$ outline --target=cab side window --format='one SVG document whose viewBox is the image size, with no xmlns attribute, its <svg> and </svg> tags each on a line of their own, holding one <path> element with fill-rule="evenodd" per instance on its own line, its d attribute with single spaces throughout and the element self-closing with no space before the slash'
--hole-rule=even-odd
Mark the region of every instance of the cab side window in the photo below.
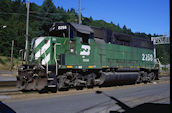
<svg viewBox="0 0 172 113">
<path fill-rule="evenodd" d="M 80 40 L 82 44 L 89 45 L 89 39 L 90 37 L 91 39 L 90 34 L 79 33 L 78 31 L 77 36 L 82 38 Z"/>
</svg>

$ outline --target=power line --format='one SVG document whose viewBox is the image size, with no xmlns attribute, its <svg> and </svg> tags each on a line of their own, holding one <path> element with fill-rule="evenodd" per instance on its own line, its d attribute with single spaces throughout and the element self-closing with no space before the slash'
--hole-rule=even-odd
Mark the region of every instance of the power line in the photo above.
<svg viewBox="0 0 172 113">
<path fill-rule="evenodd" d="M 49 20 L 50 19 L 46 17 L 42 17 L 30 14 L 29 16 L 32 17 L 38 18 L 39 19 L 43 19 L 41 20 L 45 19 Z M 9 14 L 16 14 L 24 16 L 26 16 L 26 14 L 16 13 L 3 13 L 8 15 Z M 0 16 L 2 14 L 0 11 Z"/>
<path fill-rule="evenodd" d="M 63 13 L 64 12 L 60 13 L 51 13 L 45 12 L 47 13 L 43 13 L 32 11 L 30 11 L 30 13 L 35 14 L 45 14 L 56 15 L 56 14 L 60 15 L 58 14 L 63 15 L 78 15 L 76 14 L 68 14 L 67 12 Z"/>
<path fill-rule="evenodd" d="M 62 15 L 78 15 L 76 14 L 69 14 L 57 13 L 43 13 L 32 11 L 30 11 L 30 14 L 44 14 L 57 15 L 55 14 Z M 24 15 L 26 16 L 26 14 L 22 13 L 12 13 L 0 12 L 0 14 L 8 14 L 6 15 L 11 14 Z"/>
<path fill-rule="evenodd" d="M 26 17 L 26 14 L 20 13 L 8 13 L 0 12 L 0 14 L 5 14 L 3 15 L 8 14 L 6 15 L 10 14 L 14 14 L 21 15 L 25 15 Z"/>
</svg>

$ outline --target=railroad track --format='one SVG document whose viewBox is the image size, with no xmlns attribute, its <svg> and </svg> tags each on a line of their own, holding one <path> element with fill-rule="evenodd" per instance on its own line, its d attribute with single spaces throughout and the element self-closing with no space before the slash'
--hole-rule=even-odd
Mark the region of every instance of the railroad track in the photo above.
<svg viewBox="0 0 172 113">
<path fill-rule="evenodd" d="M 0 81 L 0 87 L 15 87 L 16 85 L 16 81 Z"/>
<path fill-rule="evenodd" d="M 7 89 L 5 90 L 0 90 L 0 95 L 11 95 L 22 94 L 22 92 L 17 89 Z"/>
<path fill-rule="evenodd" d="M 16 81 L 0 81 L 0 95 L 11 95 L 18 94 L 23 93 L 16 88 Z"/>
<path fill-rule="evenodd" d="M 19 91 L 16 87 L 16 81 L 0 81 L 0 95 L 9 95 L 24 94 L 30 94 L 34 92 L 37 92 L 35 91 L 25 92 Z M 164 77 L 159 80 L 158 81 L 159 83 L 160 81 L 160 83 L 164 81 L 168 81 L 169 79 L 165 77 Z M 70 90 L 66 92 L 67 93 L 70 91 L 74 92 L 76 92 L 72 90 L 74 89 L 70 89 Z M 96 89 L 100 89 L 98 87 L 94 87 L 94 91 Z M 56 92 L 60 94 L 65 92 Z M 80 91 L 83 92 L 87 90 L 82 90 L 84 91 Z M 112 88 L 114 87 L 110 87 L 108 88 Z M 157 82 L 156 80 L 155 82 Z M 76 91 L 77 93 L 77 90 Z"/>
</svg>

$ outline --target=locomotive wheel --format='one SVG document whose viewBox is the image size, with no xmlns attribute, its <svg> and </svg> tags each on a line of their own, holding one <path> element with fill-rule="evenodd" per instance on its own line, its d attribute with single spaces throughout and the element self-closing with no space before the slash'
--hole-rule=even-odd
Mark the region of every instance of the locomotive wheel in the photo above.
<svg viewBox="0 0 172 113">
<path fill-rule="evenodd" d="M 144 72 L 142 77 L 142 81 L 143 83 L 147 83 L 148 81 L 148 76 L 147 72 Z"/>
<path fill-rule="evenodd" d="M 94 86 L 94 80 L 92 79 L 88 79 L 87 82 L 87 88 L 93 88 Z"/>
<path fill-rule="evenodd" d="M 45 88 L 41 90 L 39 90 L 37 91 L 41 94 L 42 93 L 48 93 L 48 90 Z"/>
<path fill-rule="evenodd" d="M 62 86 L 57 83 L 57 90 L 60 91 L 67 91 L 69 89 L 65 87 L 60 87 Z"/>
<path fill-rule="evenodd" d="M 51 87 L 50 92 L 55 93 L 57 92 L 57 87 L 53 88 L 52 89 Z"/>
<path fill-rule="evenodd" d="M 150 77 L 150 82 L 154 80 L 155 80 L 155 76 L 154 72 L 152 72 L 148 74 L 149 79 Z"/>
<path fill-rule="evenodd" d="M 87 76 L 87 80 L 86 87 L 89 88 L 93 88 L 94 86 L 95 76 L 97 76 L 93 73 L 92 73 Z"/>
<path fill-rule="evenodd" d="M 79 79 L 76 79 L 74 82 L 74 87 L 78 90 L 82 90 L 84 86 L 84 85 L 79 82 Z"/>
<path fill-rule="evenodd" d="M 82 90 L 84 87 L 86 83 L 84 80 L 84 77 L 80 74 L 76 73 L 75 76 L 75 80 L 73 82 L 73 86 L 78 90 Z"/>
<path fill-rule="evenodd" d="M 79 90 L 83 90 L 83 87 L 81 86 L 77 86 L 76 89 Z"/>
<path fill-rule="evenodd" d="M 142 77 L 139 75 L 135 83 L 138 84 L 142 82 Z"/>
<path fill-rule="evenodd" d="M 64 81 L 65 83 L 65 78 L 63 76 L 59 76 L 57 79 L 57 87 L 58 91 L 67 91 L 68 89 L 67 85 L 66 87 L 65 84 Z"/>
</svg>

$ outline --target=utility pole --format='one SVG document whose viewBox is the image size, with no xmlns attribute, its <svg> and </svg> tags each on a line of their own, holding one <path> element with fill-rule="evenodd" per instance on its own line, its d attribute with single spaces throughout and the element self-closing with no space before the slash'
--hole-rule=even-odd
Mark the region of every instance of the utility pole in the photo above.
<svg viewBox="0 0 172 113">
<path fill-rule="evenodd" d="M 27 7 L 26 5 L 27 9 L 27 13 L 26 26 L 26 39 L 25 52 L 25 60 L 27 64 L 28 58 L 28 34 L 29 20 L 29 13 L 30 1 L 28 0 Z"/>
<path fill-rule="evenodd" d="M 12 44 L 11 51 L 11 66 L 10 70 L 14 69 L 13 68 L 13 64 L 14 66 L 13 61 L 13 52 L 14 44 L 14 40 L 12 40 Z"/>
<path fill-rule="evenodd" d="M 79 24 L 83 23 L 81 21 L 81 13 L 80 4 L 80 0 L 79 1 Z"/>
</svg>

